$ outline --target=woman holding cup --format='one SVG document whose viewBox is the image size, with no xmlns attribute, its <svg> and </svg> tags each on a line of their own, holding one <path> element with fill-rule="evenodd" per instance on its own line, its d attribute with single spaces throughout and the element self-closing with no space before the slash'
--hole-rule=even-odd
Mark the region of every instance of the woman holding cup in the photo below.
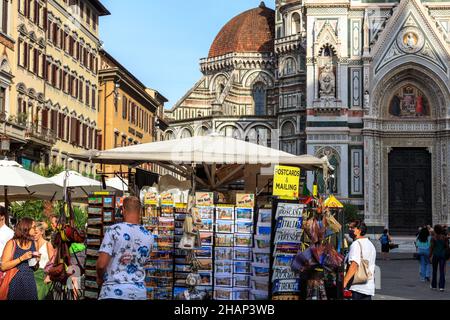
<svg viewBox="0 0 450 320">
<path fill-rule="evenodd" d="M 24 218 L 15 226 L 15 233 L 13 239 L 7 243 L 2 256 L 2 261 L 1 270 L 5 272 L 16 268 L 17 272 L 11 280 L 9 284 L 9 288 L 7 298 L 9 300 L 38 300 L 37 286 L 34 277 L 34 272 L 39 266 L 39 262 L 41 254 L 36 250 L 35 240 L 36 234 L 36 225 L 35 221 L 29 218 Z"/>
</svg>

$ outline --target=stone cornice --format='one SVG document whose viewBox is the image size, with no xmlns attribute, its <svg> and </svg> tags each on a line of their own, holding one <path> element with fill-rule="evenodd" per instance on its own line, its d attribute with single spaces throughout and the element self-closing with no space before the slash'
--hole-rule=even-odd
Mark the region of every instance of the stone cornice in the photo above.
<svg viewBox="0 0 450 320">
<path fill-rule="evenodd" d="M 226 69 L 240 68 L 244 69 L 247 68 L 252 69 L 256 68 L 269 69 L 275 67 L 276 61 L 274 54 L 270 53 L 232 53 L 221 56 L 212 58 L 204 58 L 200 60 L 200 67 L 202 72 L 205 73 L 209 71 L 216 71 Z"/>
</svg>

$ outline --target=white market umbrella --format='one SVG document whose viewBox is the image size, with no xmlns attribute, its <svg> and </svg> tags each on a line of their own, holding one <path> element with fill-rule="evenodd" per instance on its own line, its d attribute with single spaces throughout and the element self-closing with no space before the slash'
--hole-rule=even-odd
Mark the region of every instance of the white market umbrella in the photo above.
<svg viewBox="0 0 450 320">
<path fill-rule="evenodd" d="M 9 197 L 15 200 L 40 199 L 50 199 L 56 195 L 56 193 L 61 191 L 61 188 L 48 179 L 23 168 L 19 163 L 5 159 L 0 161 L 0 187 L 3 192 L 2 199 L 5 203 L 5 207 L 8 208 Z"/>
<path fill-rule="evenodd" d="M 319 159 L 310 155 L 299 156 L 293 155 L 279 150 L 240 140 L 215 134 L 207 136 L 200 136 L 183 139 L 156 142 L 136 145 L 101 151 L 92 150 L 82 154 L 70 155 L 76 158 L 99 163 L 136 165 L 141 163 L 156 162 L 182 164 L 186 164 L 191 165 L 192 163 L 203 164 L 276 164 L 295 165 L 303 167 L 307 169 L 320 169 L 329 168 L 326 159 Z"/>
<path fill-rule="evenodd" d="M 109 164 L 124 164 L 135 166 L 145 163 L 154 163 L 185 178 L 195 177 L 194 164 L 203 165 L 208 178 L 208 182 L 196 176 L 195 180 L 204 185 L 210 185 L 213 189 L 236 176 L 244 169 L 245 165 L 271 165 L 275 164 L 297 166 L 309 170 L 321 169 L 325 178 L 332 169 L 326 157 L 322 159 L 308 155 L 297 156 L 275 149 L 214 133 L 207 136 L 200 136 L 182 139 L 163 141 L 141 144 L 102 151 L 92 150 L 82 154 L 75 154 L 70 157 L 90 162 Z M 216 165 L 230 165 L 231 170 L 225 171 L 223 177 L 216 181 Z"/>
<path fill-rule="evenodd" d="M 87 198 L 89 194 L 93 192 L 102 191 L 102 187 L 102 183 L 98 181 L 84 176 L 77 172 L 73 171 L 64 171 L 48 179 L 62 188 L 67 187 L 71 194 L 71 199 L 78 199 Z M 58 198 L 64 198 L 64 193 L 62 192 L 57 194 Z M 116 191 L 111 188 L 107 188 L 108 189 L 103 191 Z"/>
<path fill-rule="evenodd" d="M 118 177 L 114 177 L 105 181 L 107 187 L 111 188 L 124 192 L 128 191 L 128 181 L 127 179 L 123 179 L 123 180 Z"/>
</svg>

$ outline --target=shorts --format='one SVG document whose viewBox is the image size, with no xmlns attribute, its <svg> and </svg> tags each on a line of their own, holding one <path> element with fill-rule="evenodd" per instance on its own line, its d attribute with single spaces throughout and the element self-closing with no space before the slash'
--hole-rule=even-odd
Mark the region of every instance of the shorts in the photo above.
<svg viewBox="0 0 450 320">
<path fill-rule="evenodd" d="M 384 253 L 389 253 L 390 249 L 390 245 L 388 244 L 382 244 L 381 252 L 382 251 Z"/>
</svg>

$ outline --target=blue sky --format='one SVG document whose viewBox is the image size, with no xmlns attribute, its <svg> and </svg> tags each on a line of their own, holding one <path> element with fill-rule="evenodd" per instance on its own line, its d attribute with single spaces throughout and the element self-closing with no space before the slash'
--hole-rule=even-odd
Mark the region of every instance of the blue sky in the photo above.
<svg viewBox="0 0 450 320">
<path fill-rule="evenodd" d="M 196 0 L 192 1 L 178 0 L 101 0 L 111 13 L 111 16 L 102 17 L 100 21 L 100 36 L 106 50 L 148 87 L 156 89 L 170 100 L 165 107 L 170 107 L 178 101 L 200 78 L 199 59 L 207 57 L 209 48 L 215 37 L 225 23 L 238 14 L 244 11 L 258 6 L 261 0 Z M 266 0 L 266 6 L 273 8 L 275 0 Z"/>
</svg>

